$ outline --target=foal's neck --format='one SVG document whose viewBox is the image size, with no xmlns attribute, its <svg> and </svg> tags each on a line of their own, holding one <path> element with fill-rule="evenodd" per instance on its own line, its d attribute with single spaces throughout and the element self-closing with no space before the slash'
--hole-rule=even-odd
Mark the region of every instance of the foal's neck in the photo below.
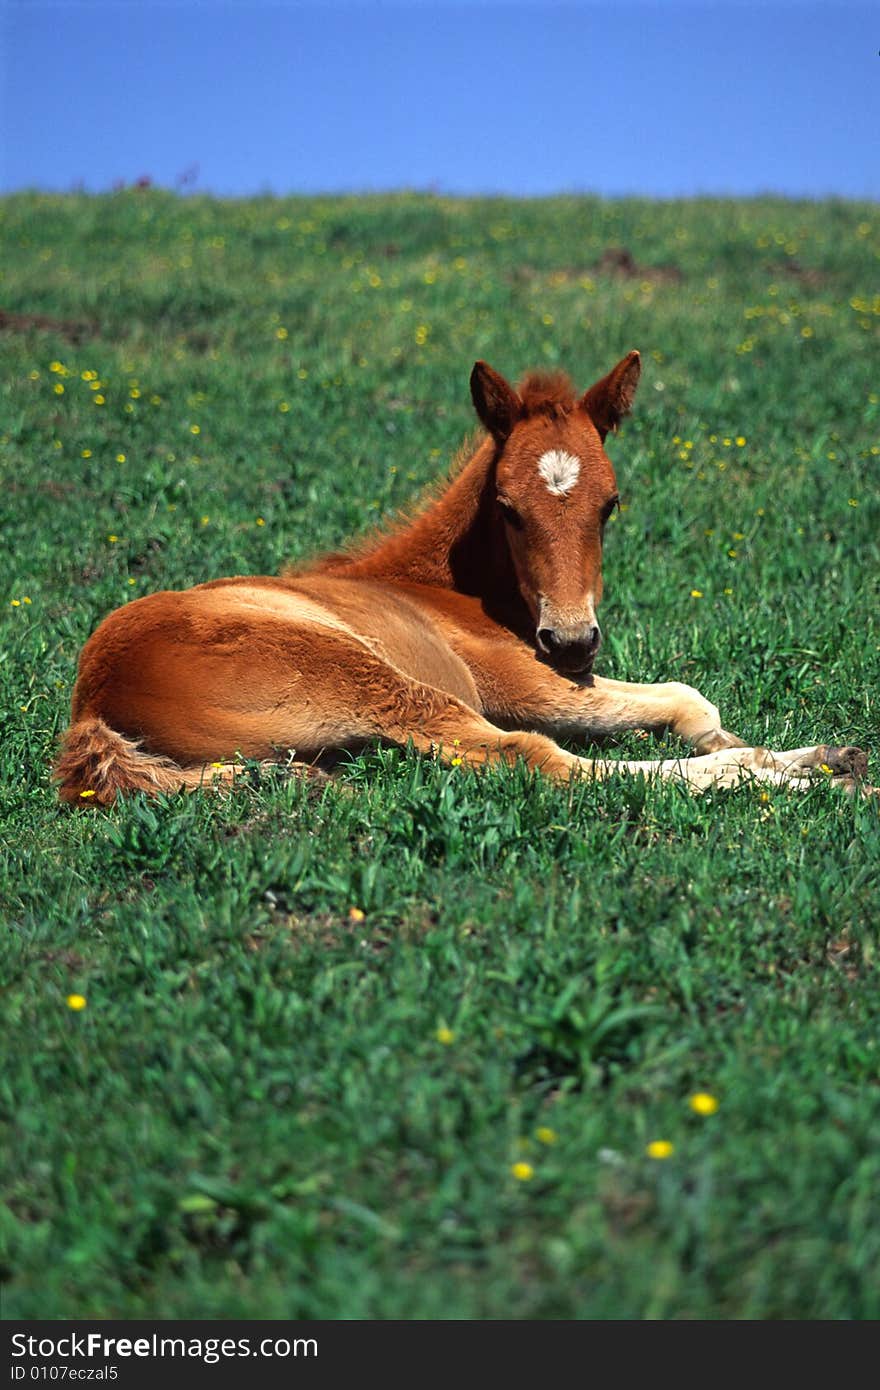
<svg viewBox="0 0 880 1390">
<path fill-rule="evenodd" d="M 486 439 L 444 492 L 400 528 L 367 543 L 365 548 L 344 559 L 334 556 L 325 568 L 340 569 L 346 576 L 381 579 L 441 587 L 502 603 L 517 590 L 507 545 L 496 516 L 494 484 L 495 447 L 491 439 Z"/>
</svg>

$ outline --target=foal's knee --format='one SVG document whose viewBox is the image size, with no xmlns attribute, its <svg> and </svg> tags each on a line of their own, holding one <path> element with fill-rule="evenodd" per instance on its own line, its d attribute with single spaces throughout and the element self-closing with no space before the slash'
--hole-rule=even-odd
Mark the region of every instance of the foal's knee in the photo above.
<svg viewBox="0 0 880 1390">
<path fill-rule="evenodd" d="M 675 682 L 669 684 L 673 713 L 670 725 L 674 733 L 699 747 L 701 751 L 709 752 L 718 747 L 733 746 L 738 742 L 722 731 L 719 710 L 696 689 L 683 683 Z M 722 741 L 717 741 L 720 736 Z"/>
</svg>

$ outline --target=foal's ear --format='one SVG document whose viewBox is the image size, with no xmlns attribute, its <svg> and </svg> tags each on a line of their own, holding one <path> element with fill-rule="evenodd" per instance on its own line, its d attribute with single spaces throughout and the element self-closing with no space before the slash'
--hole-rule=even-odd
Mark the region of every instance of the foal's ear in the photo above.
<svg viewBox="0 0 880 1390">
<path fill-rule="evenodd" d="M 497 442 L 502 443 L 507 439 L 522 412 L 522 403 L 518 395 L 505 379 L 485 362 L 479 359 L 475 364 L 470 377 L 470 386 L 473 403 L 480 420 L 484 426 Z"/>
<path fill-rule="evenodd" d="M 608 432 L 616 430 L 621 420 L 631 408 L 641 371 L 640 353 L 633 349 L 608 374 L 593 385 L 582 398 L 581 405 L 586 410 L 603 440 Z"/>
</svg>

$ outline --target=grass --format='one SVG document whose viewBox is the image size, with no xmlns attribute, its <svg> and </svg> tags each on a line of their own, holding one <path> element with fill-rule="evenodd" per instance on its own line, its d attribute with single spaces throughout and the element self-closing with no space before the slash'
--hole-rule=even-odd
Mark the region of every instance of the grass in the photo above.
<svg viewBox="0 0 880 1390">
<path fill-rule="evenodd" d="M 441 473 L 472 422 L 466 378 L 477 356 L 508 374 L 558 361 L 585 386 L 636 345 L 646 366 L 634 415 L 611 445 L 625 504 L 607 543 L 603 674 L 688 680 L 721 707 L 725 724 L 753 743 L 877 742 L 880 588 L 877 220 L 875 207 L 834 202 L 457 201 L 423 197 L 227 202 L 132 191 L 102 198 L 18 196 L 0 202 L 2 574 L 0 850 L 5 1061 L 0 1076 L 6 1142 L 0 1232 L 4 1317 L 873 1318 L 880 1316 L 879 820 L 876 807 L 819 784 L 803 796 L 750 789 L 701 797 L 636 779 L 558 789 L 513 768 L 481 777 L 377 749 L 343 769 L 353 797 L 265 778 L 224 798 L 131 799 L 105 815 L 59 808 L 47 778 L 82 643 L 104 614 L 135 595 L 233 573 L 265 573 L 379 523 Z M 687 1102 L 699 1090 L 718 1097 L 717 1113 L 699 1116 Z M 609 246 L 628 248 L 636 266 L 602 261 Z M 646 1154 L 655 1139 L 674 1145 L 665 1160 Z"/>
</svg>

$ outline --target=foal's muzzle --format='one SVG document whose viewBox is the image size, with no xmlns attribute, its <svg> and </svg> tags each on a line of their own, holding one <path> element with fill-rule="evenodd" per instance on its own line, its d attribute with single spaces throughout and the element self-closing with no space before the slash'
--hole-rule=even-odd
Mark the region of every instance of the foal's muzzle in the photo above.
<svg viewBox="0 0 880 1390">
<path fill-rule="evenodd" d="M 601 642 L 601 633 L 598 625 L 592 624 L 574 636 L 563 630 L 546 627 L 539 628 L 536 635 L 538 648 L 558 670 L 573 674 L 583 673 L 591 669 Z"/>
</svg>

